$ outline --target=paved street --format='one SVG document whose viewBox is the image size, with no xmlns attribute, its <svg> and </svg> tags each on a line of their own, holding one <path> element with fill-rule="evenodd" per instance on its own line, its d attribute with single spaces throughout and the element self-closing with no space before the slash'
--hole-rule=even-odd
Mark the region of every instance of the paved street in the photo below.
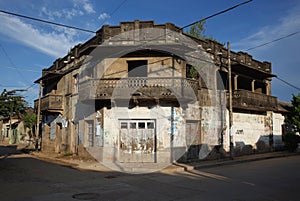
<svg viewBox="0 0 300 201">
<path fill-rule="evenodd" d="M 249 201 L 294 200 L 299 200 L 300 162 L 300 156 L 295 156 L 231 165 L 210 168 L 185 172 L 175 172 L 157 173 L 142 175 L 132 175 L 116 172 L 104 172 L 82 171 L 68 167 L 50 163 L 36 159 L 31 156 L 15 150 L 15 147 L 2 147 L 0 149 L 0 183 L 1 201 L 17 200 L 50 201 L 56 200 L 60 201 L 93 200 L 205 200 L 210 200 L 214 201 L 219 200 Z"/>
</svg>

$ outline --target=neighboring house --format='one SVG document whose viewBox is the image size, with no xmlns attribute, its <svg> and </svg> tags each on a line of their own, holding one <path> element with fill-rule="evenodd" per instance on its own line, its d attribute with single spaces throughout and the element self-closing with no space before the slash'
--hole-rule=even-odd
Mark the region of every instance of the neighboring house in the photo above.
<svg viewBox="0 0 300 201">
<path fill-rule="evenodd" d="M 178 27 L 171 23 L 161 24 L 156 24 L 152 21 L 137 21 L 131 22 L 121 22 L 119 26 L 104 26 L 97 32 L 95 36 L 83 44 L 79 44 L 72 48 L 66 56 L 58 59 L 48 68 L 43 70 L 42 77 L 35 82 L 41 84 L 43 92 L 40 103 L 40 108 L 42 116 L 42 150 L 60 153 L 68 152 L 83 155 L 87 151 L 100 160 L 115 160 L 121 162 L 156 162 L 167 161 L 187 151 L 186 159 L 202 158 L 207 155 L 206 149 L 210 150 L 215 146 L 222 146 L 225 150 L 229 150 L 229 117 L 226 91 L 228 95 L 228 56 L 227 49 L 220 43 L 210 40 L 201 40 L 184 34 Z M 276 76 L 272 74 L 271 63 L 254 60 L 248 53 L 231 51 L 233 110 L 233 122 L 232 133 L 234 146 L 252 145 L 254 148 L 259 140 L 264 141 L 268 145 L 274 146 L 273 136 L 282 136 L 282 125 L 284 121 L 283 111 L 279 110 L 277 98 L 271 95 L 271 79 Z M 192 59 L 200 59 L 205 65 L 197 69 L 193 63 Z M 35 109 L 37 110 L 39 101 L 35 100 Z M 174 152 L 170 153 L 170 148 L 174 148 Z M 195 51 L 190 54 L 191 49 Z"/>
<path fill-rule="evenodd" d="M 10 117 L 1 117 L 0 120 L 0 140 L 3 142 L 11 144 L 28 143 L 32 140 L 33 136 L 34 128 L 30 129 L 26 127 L 25 128 L 24 121 L 21 114 L 21 117 L 17 115 L 14 115 Z M 25 113 L 29 114 L 33 114 L 35 109 L 31 108 L 26 108 Z"/>
<path fill-rule="evenodd" d="M 18 116 L 12 116 L 11 119 L 8 117 L 4 117 L 0 118 L 1 139 L 2 142 L 5 142 L 11 144 L 17 144 L 23 139 L 23 135 L 25 135 L 25 130 L 23 122 Z"/>
</svg>

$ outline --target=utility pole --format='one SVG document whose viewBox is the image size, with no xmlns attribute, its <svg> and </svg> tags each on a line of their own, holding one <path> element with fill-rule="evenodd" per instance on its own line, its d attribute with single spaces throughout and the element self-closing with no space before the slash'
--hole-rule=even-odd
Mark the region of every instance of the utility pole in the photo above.
<svg viewBox="0 0 300 201">
<path fill-rule="evenodd" d="M 232 127 L 233 123 L 233 119 L 232 98 L 232 84 L 231 65 L 230 46 L 230 42 L 227 42 L 228 56 L 228 71 L 229 89 L 229 132 L 230 150 L 230 156 L 233 160 L 234 154 L 233 138 Z"/>
<path fill-rule="evenodd" d="M 36 141 L 37 139 L 35 147 L 37 149 L 39 149 L 40 144 L 39 133 L 40 116 L 41 107 L 41 103 L 42 87 L 42 80 L 40 80 L 39 83 L 40 87 L 39 85 L 39 90 L 38 105 L 37 112 L 36 133 Z"/>
<path fill-rule="evenodd" d="M 172 104 L 171 109 L 171 117 L 170 122 L 171 120 L 170 142 L 170 163 L 173 163 L 175 159 L 176 161 L 174 154 L 175 156 L 174 151 L 175 151 L 174 148 L 174 128 L 175 130 L 174 125 L 174 107 Z M 175 59 L 173 54 L 172 57 L 172 86 L 174 91 L 174 83 L 175 67 Z"/>
</svg>

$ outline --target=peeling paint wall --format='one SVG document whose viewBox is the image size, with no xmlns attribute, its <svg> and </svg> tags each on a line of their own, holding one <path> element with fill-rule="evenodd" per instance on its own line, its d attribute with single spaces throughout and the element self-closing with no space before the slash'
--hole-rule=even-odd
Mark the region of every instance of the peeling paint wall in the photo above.
<svg viewBox="0 0 300 201">
<path fill-rule="evenodd" d="M 267 115 L 258 114 L 238 113 L 233 113 L 233 127 L 232 129 L 234 137 L 233 136 L 234 141 L 234 145 L 237 146 L 250 145 L 255 146 L 255 143 L 259 141 L 262 136 L 269 135 L 269 129 L 270 131 L 269 125 L 266 125 L 266 121 Z"/>
<path fill-rule="evenodd" d="M 257 141 L 264 141 L 269 146 L 269 135 L 273 133 L 274 139 L 274 146 L 282 145 L 282 138 L 281 140 L 282 133 L 282 129 L 281 127 L 284 122 L 284 117 L 282 114 L 278 113 L 269 112 L 265 114 L 253 114 L 249 113 L 233 112 L 233 126 L 232 128 L 234 144 L 236 146 L 252 145 L 255 149 Z M 224 138 L 229 139 L 229 132 L 230 130 L 226 129 L 226 137 Z M 229 140 L 227 140 L 226 145 L 228 151 L 229 148 Z M 227 111 L 227 126 L 228 124 L 228 117 L 229 113 Z"/>
</svg>

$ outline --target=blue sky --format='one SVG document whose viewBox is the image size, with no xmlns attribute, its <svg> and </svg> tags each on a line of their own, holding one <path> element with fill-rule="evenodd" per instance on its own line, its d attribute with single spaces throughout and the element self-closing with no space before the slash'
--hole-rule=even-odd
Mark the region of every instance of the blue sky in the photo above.
<svg viewBox="0 0 300 201">
<path fill-rule="evenodd" d="M 171 22 L 180 27 L 220 11 L 244 1 L 245 0 L 159 0 L 146 1 L 136 0 L 128 0 L 119 7 L 124 0 L 25 0 L 0 0 L 0 9 L 21 14 L 96 31 L 104 24 L 118 25 L 120 21 L 147 20 L 153 20 L 157 23 Z M 54 60 L 65 55 L 71 47 L 92 37 L 92 34 L 54 26 L 6 15 L 0 13 L 0 90 L 7 89 L 24 89 L 32 85 L 33 81 L 40 77 L 42 69 L 51 66 Z M 211 36 L 223 43 L 230 40 L 232 51 L 244 51 L 249 48 L 264 43 L 300 30 L 300 0 L 255 0 L 250 3 L 221 15 L 210 19 L 206 23 L 206 35 Z M 272 62 L 273 68 L 273 73 L 293 84 L 300 87 L 299 77 L 300 71 L 299 65 L 300 61 L 299 47 L 300 43 L 300 33 L 288 38 L 266 46 L 249 51 L 255 59 Z M 278 96 L 279 100 L 290 101 L 292 93 L 299 94 L 297 90 L 284 84 L 277 79 L 273 79 L 272 86 L 272 95 Z M 24 94 L 27 100 L 31 102 L 38 97 L 38 85 L 34 85 Z"/>
</svg>

